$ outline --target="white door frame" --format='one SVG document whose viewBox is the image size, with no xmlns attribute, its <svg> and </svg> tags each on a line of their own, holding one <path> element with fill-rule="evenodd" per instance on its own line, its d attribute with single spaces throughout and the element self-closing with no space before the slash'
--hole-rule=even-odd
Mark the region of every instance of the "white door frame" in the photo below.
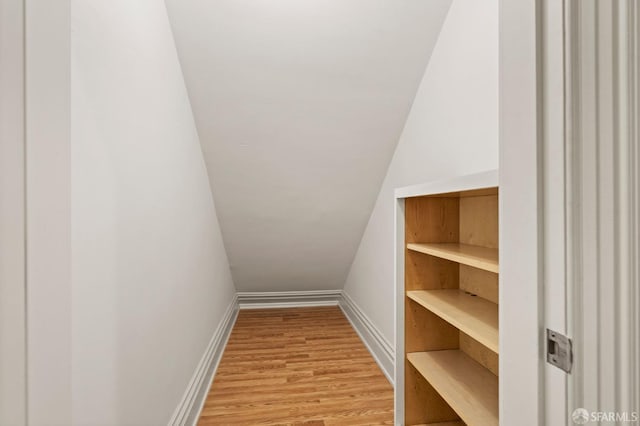
<svg viewBox="0 0 640 426">
<path fill-rule="evenodd" d="M 0 425 L 24 425 L 26 421 L 26 318 L 25 233 L 24 136 L 24 9 L 23 0 L 0 0 L 0 101 Z"/>
<path fill-rule="evenodd" d="M 640 307 L 638 266 L 639 194 L 639 90 L 640 3 L 636 0 L 605 1 L 589 0 L 543 0 L 540 10 L 540 56 L 542 179 L 542 196 L 543 310 L 544 326 L 568 335 L 574 342 L 574 365 L 570 376 L 548 365 L 544 367 L 543 387 L 545 396 L 543 403 L 545 424 L 573 424 L 572 413 L 578 407 L 591 412 L 620 413 L 630 419 L 633 412 L 637 413 L 640 395 L 638 332 L 640 328 L 638 313 Z"/>
<path fill-rule="evenodd" d="M 71 388 L 71 350 L 70 145 L 70 0 L 0 0 L 0 141 L 0 424 L 21 425 L 72 425 Z"/>
<path fill-rule="evenodd" d="M 566 71 L 565 10 L 564 1 L 552 0 L 542 0 L 540 8 L 540 50 L 539 79 L 541 91 L 540 103 L 542 206 L 542 240 L 541 244 L 542 262 L 542 301 L 543 337 L 541 347 L 543 367 L 543 404 L 544 414 L 541 419 L 543 425 L 564 425 L 567 421 L 567 404 L 568 375 L 563 370 L 546 363 L 546 328 L 566 335 L 570 334 L 567 322 L 567 287 L 566 278 L 568 245 L 567 241 L 566 220 L 568 213 L 566 201 L 570 190 L 566 176 L 566 122 L 565 115 Z"/>
<path fill-rule="evenodd" d="M 568 326 L 570 335 L 574 338 L 574 370 L 569 381 L 568 415 L 576 408 L 584 408 L 590 412 L 618 413 L 630 420 L 640 412 L 640 319 L 638 311 L 640 307 L 640 204 L 640 0 L 599 1 L 595 0 L 565 0 L 567 21 L 567 115 L 567 238 Z"/>
<path fill-rule="evenodd" d="M 542 238 L 542 173 L 540 113 L 539 106 L 541 88 L 539 79 L 540 53 L 540 0 L 500 0 L 500 59 L 499 69 L 500 111 L 499 115 L 500 141 L 500 307 L 500 423 L 506 425 L 544 425 L 544 364 L 542 360 L 543 337 Z"/>
</svg>

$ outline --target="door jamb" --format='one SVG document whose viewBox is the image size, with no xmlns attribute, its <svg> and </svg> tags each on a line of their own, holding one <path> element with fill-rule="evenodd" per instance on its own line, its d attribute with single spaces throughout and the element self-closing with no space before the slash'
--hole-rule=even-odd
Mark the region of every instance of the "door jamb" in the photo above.
<svg viewBox="0 0 640 426">
<path fill-rule="evenodd" d="M 24 109 L 25 105 L 24 66 L 24 0 L 3 0 L 0 4 L 0 63 L 2 67 L 0 76 L 0 159 L 0 424 L 23 425 L 27 423 L 26 354 L 26 265 L 25 178 L 25 124 Z"/>
</svg>

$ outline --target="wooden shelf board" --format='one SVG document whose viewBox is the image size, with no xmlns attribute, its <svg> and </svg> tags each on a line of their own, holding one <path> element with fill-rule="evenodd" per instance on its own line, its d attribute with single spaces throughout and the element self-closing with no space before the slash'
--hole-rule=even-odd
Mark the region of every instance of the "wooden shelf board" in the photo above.
<svg viewBox="0 0 640 426">
<path fill-rule="evenodd" d="M 439 351 L 408 353 L 407 359 L 453 409 L 468 426 L 495 426 L 499 425 L 498 416 L 498 378 L 459 350 L 444 350 Z"/>
<path fill-rule="evenodd" d="M 457 289 L 442 289 L 440 290 L 422 290 L 408 291 L 407 296 L 433 313 L 440 317 L 497 354 L 499 349 L 498 305 L 489 301 Z"/>
<path fill-rule="evenodd" d="M 498 249 L 455 243 L 408 243 L 406 247 L 410 250 L 442 258 L 474 267 L 496 273 L 499 273 Z"/>
</svg>

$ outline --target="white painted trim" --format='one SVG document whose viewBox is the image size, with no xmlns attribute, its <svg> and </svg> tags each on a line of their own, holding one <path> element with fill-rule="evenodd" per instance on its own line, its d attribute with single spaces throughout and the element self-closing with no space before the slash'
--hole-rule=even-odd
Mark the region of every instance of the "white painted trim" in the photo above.
<svg viewBox="0 0 640 426">
<path fill-rule="evenodd" d="M 565 173 L 566 155 L 564 143 L 566 133 L 565 124 L 565 94 L 566 96 L 564 33 L 565 27 L 564 2 L 555 0 L 542 0 L 541 25 L 542 36 L 540 43 L 541 56 L 540 75 L 541 84 L 540 117 L 541 152 L 540 159 L 542 165 L 541 178 L 541 209 L 542 221 L 540 226 L 542 233 L 541 259 L 542 267 L 542 309 L 540 313 L 546 328 L 562 333 L 567 335 L 566 312 L 567 297 L 566 286 L 566 211 L 565 207 L 566 193 L 566 184 Z M 547 363 L 543 367 L 544 405 L 545 413 L 541 420 L 542 424 L 554 425 L 565 424 L 567 418 L 567 377 L 565 372 Z"/>
<path fill-rule="evenodd" d="M 639 119 L 638 110 L 640 95 L 638 75 L 640 71 L 640 8 L 636 0 L 609 2 L 570 0 L 567 4 L 568 83 L 566 148 L 568 155 L 566 176 L 568 181 L 567 215 L 568 247 L 567 266 L 569 331 L 574 340 L 574 368 L 569 380 L 569 413 L 579 406 L 591 411 L 640 412 L 639 308 L 640 278 L 638 274 L 638 226 L 640 215 L 638 200 L 640 164 Z"/>
<path fill-rule="evenodd" d="M 25 104 L 24 77 L 24 0 L 2 0 L 0 4 L 0 63 L 2 68 L 0 75 L 0 161 L 0 425 L 26 425 L 26 315 L 25 294 L 26 290 L 25 223 L 25 161 L 24 108 Z"/>
<path fill-rule="evenodd" d="M 231 302 L 218 326 L 214 332 L 212 337 L 192 377 L 184 394 L 169 423 L 170 426 L 174 426 L 195 425 L 199 417 L 204 405 L 209 388 L 210 389 L 216 371 L 221 359 L 229 337 L 238 315 L 238 299 L 236 295 Z"/>
<path fill-rule="evenodd" d="M 404 287 L 405 265 L 404 259 L 405 253 L 405 199 L 397 199 L 394 213 L 395 227 L 394 266 L 395 270 L 394 285 L 395 291 L 394 295 L 395 343 L 395 358 L 398 362 L 395 363 L 395 383 L 394 402 L 395 424 L 403 424 L 405 416 L 404 413 L 404 402 L 405 354 L 404 349 L 405 343 L 405 332 L 404 328 L 405 316 L 405 292 Z"/>
<path fill-rule="evenodd" d="M 499 315 L 500 331 L 499 356 L 499 411 L 500 425 L 544 425 L 544 371 L 543 350 L 544 346 L 543 325 L 542 261 L 543 251 L 541 232 L 542 209 L 540 85 L 540 41 L 542 37 L 540 26 L 540 0 L 500 0 L 499 63 L 500 190 L 499 211 L 500 240 Z"/>
<path fill-rule="evenodd" d="M 499 185 L 499 174 L 497 169 L 462 176 L 458 176 L 446 179 L 415 185 L 395 189 L 395 198 L 397 199 L 425 195 L 441 194 L 462 191 L 472 189 L 479 189 L 495 187 Z"/>
<path fill-rule="evenodd" d="M 394 385 L 395 352 L 393 346 L 386 339 L 370 319 L 364 312 L 352 299 L 347 293 L 343 291 L 339 306 L 385 375 L 391 384 Z"/>
<path fill-rule="evenodd" d="M 0 158 L 0 425 L 25 425 L 27 421 L 26 374 L 26 313 L 25 294 L 26 290 L 25 223 L 25 160 L 24 109 L 25 105 L 24 80 L 24 0 L 2 0 L 0 4 L 0 62 L 2 68 L 0 75 Z"/>
<path fill-rule="evenodd" d="M 320 290 L 318 291 L 297 291 L 275 292 L 238 292 L 237 295 L 240 309 L 257 309 L 280 308 L 302 307 L 323 306 L 337 306 L 342 296 L 342 290 Z"/>
<path fill-rule="evenodd" d="M 629 124 L 630 140 L 635 141 L 631 161 L 633 165 L 630 180 L 630 206 L 631 214 L 629 230 L 631 235 L 636 237 L 631 239 L 630 255 L 632 259 L 640 259 L 640 202 L 640 72 L 640 5 L 634 3 L 635 13 L 630 13 L 628 48 L 632 58 L 628 77 L 629 91 L 633 93 L 629 103 L 629 115 L 636 118 Z M 630 334 L 634 339 L 629 343 L 631 360 L 634 364 L 629 376 L 633 384 L 630 390 L 632 400 L 640 401 L 640 269 L 640 265 L 635 261 L 631 266 L 631 290 L 629 297 L 631 316 Z"/>
</svg>

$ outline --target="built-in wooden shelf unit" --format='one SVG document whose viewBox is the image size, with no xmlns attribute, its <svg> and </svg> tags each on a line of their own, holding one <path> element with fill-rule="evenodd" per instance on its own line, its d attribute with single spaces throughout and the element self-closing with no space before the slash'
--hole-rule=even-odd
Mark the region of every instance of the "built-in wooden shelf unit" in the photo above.
<svg viewBox="0 0 640 426">
<path fill-rule="evenodd" d="M 499 259 L 498 255 L 499 235 L 497 172 L 489 176 L 495 176 L 495 186 L 472 187 L 473 178 L 463 180 L 464 184 L 454 192 L 417 194 L 399 198 L 404 198 L 404 275 L 402 292 L 404 300 L 404 391 L 403 400 L 404 425 L 439 425 L 498 426 L 498 390 L 499 314 L 498 295 Z M 439 185 L 426 185 L 426 189 L 438 189 Z M 486 175 L 481 175 L 483 182 L 487 181 Z"/>
</svg>

